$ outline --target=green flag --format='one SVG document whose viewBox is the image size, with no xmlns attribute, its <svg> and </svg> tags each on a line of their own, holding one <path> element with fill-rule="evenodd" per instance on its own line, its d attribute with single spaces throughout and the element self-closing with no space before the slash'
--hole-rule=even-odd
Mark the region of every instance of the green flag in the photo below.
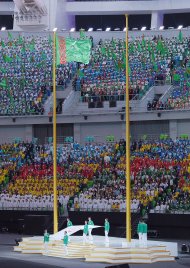
<svg viewBox="0 0 190 268">
<path fill-rule="evenodd" d="M 12 63 L 12 58 L 11 58 L 7 55 L 3 55 L 3 58 L 4 62 L 10 63 L 11 61 Z"/>
<path fill-rule="evenodd" d="M 77 70 L 77 74 L 80 78 L 84 77 L 84 75 L 83 71 L 79 70 Z"/>
<path fill-rule="evenodd" d="M 77 40 L 69 39 L 70 38 L 66 39 L 66 58 L 67 62 L 75 61 L 77 62 L 81 62 L 85 64 L 88 64 L 90 60 L 91 46 L 91 40 L 89 39 Z"/>
<path fill-rule="evenodd" d="M 18 42 L 19 45 L 22 45 L 23 44 L 23 40 L 22 36 L 19 35 Z"/>
<path fill-rule="evenodd" d="M 105 47 L 101 47 L 101 51 L 102 55 L 106 55 L 106 48 Z"/>
<path fill-rule="evenodd" d="M 82 39 L 86 38 L 85 34 L 85 30 L 81 28 L 79 31 L 80 31 L 80 39 Z"/>
<path fill-rule="evenodd" d="M 153 50 L 151 56 L 152 62 L 155 62 L 155 55 Z"/>
<path fill-rule="evenodd" d="M 173 76 L 173 80 L 177 82 L 181 81 L 180 80 L 180 75 L 178 74 L 174 74 Z"/>
<path fill-rule="evenodd" d="M 30 42 L 29 47 L 30 51 L 34 51 L 35 49 L 35 40 L 33 39 L 31 43 Z"/>
<path fill-rule="evenodd" d="M 49 35 L 48 39 L 49 45 L 51 45 L 53 41 L 51 35 Z"/>
<path fill-rule="evenodd" d="M 1 80 L 3 81 L 0 82 L 0 86 L 2 87 L 6 87 L 7 86 L 7 82 L 5 78 Z"/>
<path fill-rule="evenodd" d="M 64 38 L 56 36 L 56 63 L 57 65 L 61 64 L 65 64 L 67 62 L 74 62 L 72 61 L 80 62 L 86 64 L 88 64 L 90 59 L 91 47 L 91 40 L 89 39 L 83 39 L 77 40 L 69 38 L 64 39 Z"/>
<path fill-rule="evenodd" d="M 142 48 L 139 42 L 138 43 L 137 48 L 140 53 L 142 50 Z"/>
<path fill-rule="evenodd" d="M 183 35 L 181 31 L 181 29 L 178 36 L 179 41 L 181 42 L 183 39 Z"/>
<path fill-rule="evenodd" d="M 5 44 L 3 40 L 1 41 L 1 45 L 4 49 L 5 45 Z"/>
<path fill-rule="evenodd" d="M 151 46 L 150 41 L 149 39 L 148 46 L 148 51 L 151 52 Z"/>
<path fill-rule="evenodd" d="M 3 73 L 6 73 L 6 69 L 2 67 L 0 67 L 0 71 Z"/>
<path fill-rule="evenodd" d="M 143 36 L 142 41 L 142 46 L 145 47 L 146 43 L 145 39 L 144 38 Z"/>
<path fill-rule="evenodd" d="M 13 39 L 13 37 L 11 33 L 9 31 L 8 34 L 8 39 L 11 40 Z"/>
</svg>

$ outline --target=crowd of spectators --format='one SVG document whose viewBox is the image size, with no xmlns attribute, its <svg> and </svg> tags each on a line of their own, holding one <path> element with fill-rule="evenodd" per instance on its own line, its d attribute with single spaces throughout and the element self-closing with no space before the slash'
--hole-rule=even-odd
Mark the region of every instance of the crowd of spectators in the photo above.
<svg viewBox="0 0 190 268">
<path fill-rule="evenodd" d="M 44 103 L 47 97 L 51 95 L 52 87 L 52 41 L 50 41 L 48 37 L 32 36 L 20 36 L 16 38 L 12 36 L 3 40 L 2 39 L 0 46 L 0 62 L 1 66 L 0 71 L 0 97 L 1 101 L 0 106 L 0 115 L 20 115 L 43 114 L 44 110 Z M 58 65 L 56 71 L 56 84 L 64 89 L 68 83 L 72 78 L 76 71 L 76 63 L 68 63 L 65 65 Z"/>
<path fill-rule="evenodd" d="M 98 211 L 125 211 L 126 207 L 125 164 L 125 143 L 123 140 L 119 142 L 103 144 L 92 144 L 80 145 L 77 142 L 57 147 L 57 151 L 58 171 L 57 175 L 58 181 L 58 198 L 61 205 L 66 208 L 73 210 L 89 211 L 93 210 Z M 180 210 L 183 206 L 183 211 L 189 211 L 190 177 L 190 139 L 177 139 L 174 141 L 168 138 L 164 140 L 142 141 L 131 143 L 131 207 L 132 211 L 139 211 L 143 214 L 150 212 L 158 212 L 175 211 Z M 6 144 L 1 146 L 1 166 L 3 167 L 1 173 L 1 186 L 0 203 L 1 209 L 23 209 L 52 209 L 53 205 L 53 166 L 52 145 L 39 145 L 23 143 L 17 144 Z"/>
<path fill-rule="evenodd" d="M 176 83 L 181 85 L 185 80 L 179 101 L 179 95 L 177 101 L 184 102 L 184 97 L 187 96 L 186 101 L 189 104 L 188 94 L 190 82 L 189 81 L 189 37 L 179 38 L 180 37 L 164 38 L 161 36 L 150 38 L 145 38 L 144 36 L 140 38 L 139 37 L 129 40 L 129 99 L 141 99 L 142 97 L 152 85 L 161 85 L 166 83 L 176 85 Z M 92 55 L 91 62 L 87 65 L 81 64 L 73 85 L 76 90 L 81 90 L 81 97 L 83 102 L 93 102 L 109 100 L 124 100 L 125 90 L 125 83 L 126 79 L 125 74 L 125 52 L 126 48 L 125 41 L 121 39 L 112 38 L 112 40 L 100 40 L 98 44 L 92 50 Z M 173 106 L 177 107 L 177 105 L 173 105 L 170 98 L 166 103 L 160 103 L 158 102 L 156 107 L 151 107 L 154 109 L 173 109 Z"/>
</svg>

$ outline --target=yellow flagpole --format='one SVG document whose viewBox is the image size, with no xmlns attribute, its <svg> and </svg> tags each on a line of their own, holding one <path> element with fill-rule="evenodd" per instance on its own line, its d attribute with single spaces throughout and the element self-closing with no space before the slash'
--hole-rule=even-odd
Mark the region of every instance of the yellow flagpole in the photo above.
<svg viewBox="0 0 190 268">
<path fill-rule="evenodd" d="M 54 210 L 53 214 L 54 222 L 54 233 L 57 233 L 58 231 L 58 213 L 57 194 L 57 155 L 56 153 L 57 149 L 56 130 L 56 33 L 54 30 L 53 37 L 53 185 L 54 203 Z"/>
<path fill-rule="evenodd" d="M 128 57 L 128 16 L 127 14 L 125 15 L 126 19 L 126 175 L 125 173 L 126 177 L 126 236 L 127 242 L 131 242 L 131 190 L 130 171 L 130 128 L 129 101 L 129 76 Z"/>
</svg>

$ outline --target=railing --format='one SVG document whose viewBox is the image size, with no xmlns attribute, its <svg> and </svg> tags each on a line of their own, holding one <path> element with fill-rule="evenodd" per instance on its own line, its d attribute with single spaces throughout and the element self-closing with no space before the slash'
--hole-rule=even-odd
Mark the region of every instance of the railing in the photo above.
<svg viewBox="0 0 190 268">
<path fill-rule="evenodd" d="M 94 95 L 85 96 L 81 96 L 80 98 L 80 102 L 95 102 L 93 103 L 97 102 L 110 101 L 124 101 L 125 99 L 125 94 L 120 94 L 122 95 L 100 95 L 92 96 Z"/>
<path fill-rule="evenodd" d="M 71 208 L 68 210 L 73 211 L 79 211 L 84 212 L 84 211 L 99 212 L 126 212 L 126 208 L 122 209 L 97 209 L 91 208 L 93 209 L 76 208 Z M 138 209 L 131 209 L 131 212 L 134 213 L 138 213 L 141 211 Z"/>
</svg>

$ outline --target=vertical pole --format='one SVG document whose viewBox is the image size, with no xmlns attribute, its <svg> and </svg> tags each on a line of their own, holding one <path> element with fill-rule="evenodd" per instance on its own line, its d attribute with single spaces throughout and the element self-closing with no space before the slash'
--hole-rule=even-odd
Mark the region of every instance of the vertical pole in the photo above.
<svg viewBox="0 0 190 268">
<path fill-rule="evenodd" d="M 53 214 L 54 222 L 54 234 L 58 232 L 58 213 L 57 194 L 57 152 L 56 154 L 57 149 L 56 132 L 56 33 L 54 30 L 53 35 L 53 186 L 54 204 L 54 210 Z"/>
<path fill-rule="evenodd" d="M 126 177 L 126 236 L 127 242 L 131 242 L 131 190 L 130 171 L 130 127 L 129 108 L 129 75 L 128 56 L 128 16 L 127 14 L 125 15 L 126 19 L 126 175 L 125 173 Z"/>
</svg>

